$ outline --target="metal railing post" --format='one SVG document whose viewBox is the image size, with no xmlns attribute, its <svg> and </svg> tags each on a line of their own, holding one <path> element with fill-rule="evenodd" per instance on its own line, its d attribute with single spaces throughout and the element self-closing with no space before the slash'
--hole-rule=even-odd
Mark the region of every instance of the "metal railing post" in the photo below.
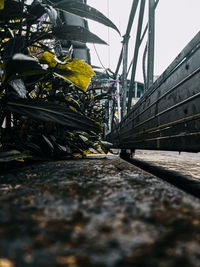
<svg viewBox="0 0 200 267">
<path fill-rule="evenodd" d="M 124 36 L 123 49 L 123 66 L 122 83 L 122 97 L 121 95 L 122 102 L 121 117 L 123 118 L 126 114 L 126 105 L 127 89 L 127 73 L 128 57 L 128 46 L 129 36 Z"/>
<path fill-rule="evenodd" d="M 130 85 L 129 89 L 129 93 L 127 109 L 128 113 L 130 111 L 132 99 L 133 97 L 133 91 L 135 80 L 136 69 L 138 58 L 139 49 L 140 45 L 141 34 L 143 21 L 145 5 L 146 0 L 141 0 L 139 16 L 138 21 L 137 33 L 136 37 L 135 48 L 133 61 L 132 70 Z"/>
<path fill-rule="evenodd" d="M 120 95 L 120 89 L 119 76 L 117 79 L 117 92 L 116 90 L 117 96 L 117 100 L 118 114 L 118 121 L 121 122 L 121 110 Z"/>
<path fill-rule="evenodd" d="M 140 47 L 142 43 L 147 32 L 148 28 L 148 23 L 147 23 L 143 32 L 141 36 L 140 43 Z M 133 63 L 133 58 L 130 64 L 128 69 L 127 76 L 128 76 L 130 70 Z M 159 0 L 156 0 L 155 5 L 155 10 L 159 2 Z"/>
<path fill-rule="evenodd" d="M 129 19 L 126 32 L 125 36 L 129 36 L 130 34 L 131 29 L 132 27 L 136 12 L 139 1 L 140 0 L 133 0 L 133 2 L 131 10 L 129 17 Z M 119 71 L 120 66 L 121 66 L 123 55 L 123 46 L 120 53 L 120 55 L 119 59 L 115 73 L 115 76 L 116 78 Z"/>
<path fill-rule="evenodd" d="M 148 54 L 147 73 L 147 89 L 149 89 L 153 83 L 154 69 L 154 52 L 155 34 L 155 0 L 149 0 L 149 16 L 148 35 Z"/>
</svg>

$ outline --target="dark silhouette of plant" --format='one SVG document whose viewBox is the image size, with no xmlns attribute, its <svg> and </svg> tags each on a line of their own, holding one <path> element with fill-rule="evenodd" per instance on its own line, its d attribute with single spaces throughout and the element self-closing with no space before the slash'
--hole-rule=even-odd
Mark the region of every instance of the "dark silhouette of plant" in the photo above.
<svg viewBox="0 0 200 267">
<path fill-rule="evenodd" d="M 58 16 L 58 10 L 75 14 L 79 16 L 95 20 L 118 31 L 115 25 L 101 13 L 88 5 L 72 1 L 63 1 L 55 3 L 48 1 L 35 0 L 32 4 L 28 5 L 22 1 L 6 0 L 4 9 L 0 11 L 0 69 L 1 73 L 0 88 L 0 139 L 1 161 L 6 161 L 36 156 L 40 158 L 61 157 L 71 156 L 77 153 L 82 154 L 96 151 L 102 143 L 101 139 L 103 124 L 103 114 L 98 104 L 100 97 L 95 98 L 93 91 L 87 89 L 91 79 L 95 74 L 91 67 L 84 61 L 73 58 L 73 47 L 66 52 L 62 50 L 59 40 L 99 43 L 106 44 L 103 40 L 88 30 L 79 26 L 70 26 L 63 23 Z M 60 50 L 56 49 L 59 43 Z"/>
</svg>

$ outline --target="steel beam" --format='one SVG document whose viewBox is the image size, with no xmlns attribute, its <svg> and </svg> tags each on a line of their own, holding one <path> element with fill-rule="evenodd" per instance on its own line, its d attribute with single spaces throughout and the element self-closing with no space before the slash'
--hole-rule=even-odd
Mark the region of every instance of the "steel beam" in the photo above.
<svg viewBox="0 0 200 267">
<path fill-rule="evenodd" d="M 147 23 L 143 32 L 141 36 L 140 43 L 140 47 L 142 43 L 147 32 L 148 28 L 148 23 Z M 128 69 L 127 76 L 128 76 L 130 70 L 133 63 L 133 58 L 130 64 Z M 155 5 L 155 10 L 159 2 L 159 0 L 156 0 Z"/>
<path fill-rule="evenodd" d="M 126 105 L 127 89 L 127 71 L 128 55 L 128 46 L 129 36 L 126 36 L 126 38 L 124 38 L 123 49 L 123 67 L 122 84 L 122 90 L 121 94 L 122 102 L 121 117 L 123 118 L 126 114 Z"/>
<path fill-rule="evenodd" d="M 125 38 L 127 38 L 128 35 L 129 37 L 132 27 L 136 12 L 138 6 L 139 0 L 133 0 L 133 2 L 131 10 L 129 17 L 129 19 L 127 27 L 126 33 L 124 37 Z M 115 77 L 117 77 L 119 70 L 120 67 L 122 62 L 123 56 L 123 46 L 120 53 L 120 56 L 118 62 L 117 67 L 115 71 Z M 124 44 L 124 41 L 123 42 Z"/>
<path fill-rule="evenodd" d="M 141 0 L 139 16 L 138 20 L 138 24 L 136 37 L 135 46 L 134 56 L 132 68 L 131 78 L 129 90 L 129 94 L 127 108 L 127 112 L 129 112 L 131 107 L 131 104 L 133 96 L 133 90 L 135 81 L 135 77 L 137 64 L 139 51 L 140 43 L 141 34 L 142 28 L 143 20 L 145 5 L 146 0 Z"/>
<path fill-rule="evenodd" d="M 148 33 L 148 54 L 147 73 L 147 89 L 153 84 L 154 68 L 154 51 L 155 27 L 155 0 L 149 0 L 149 14 Z"/>
</svg>

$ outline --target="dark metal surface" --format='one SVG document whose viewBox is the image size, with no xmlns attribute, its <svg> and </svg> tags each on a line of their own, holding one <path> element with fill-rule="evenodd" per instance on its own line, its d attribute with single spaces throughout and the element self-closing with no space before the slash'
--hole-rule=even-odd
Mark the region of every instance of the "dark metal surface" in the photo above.
<svg viewBox="0 0 200 267">
<path fill-rule="evenodd" d="M 155 0 L 149 0 L 149 14 L 148 33 L 148 57 L 147 76 L 147 90 L 153 84 L 154 70 L 154 54 L 155 30 Z"/>
<path fill-rule="evenodd" d="M 135 16 L 139 1 L 140 0 L 134 0 L 132 6 L 130 14 L 128 23 L 125 36 L 124 37 L 124 38 L 128 39 L 127 38 L 130 34 L 133 23 Z M 115 76 L 116 78 L 119 71 L 119 69 L 121 65 L 123 57 L 123 46 L 120 53 L 120 55 L 116 69 L 115 74 Z"/>
<path fill-rule="evenodd" d="M 130 112 L 112 132 L 107 138 L 111 142 L 118 148 L 143 149 L 149 149 L 182 151 L 199 152 L 200 150 L 200 77 L 200 32 L 194 38 L 183 50 L 162 75 L 144 95 L 133 108 Z"/>
<path fill-rule="evenodd" d="M 143 32 L 141 36 L 140 43 L 140 47 L 142 43 L 147 32 L 148 28 L 148 23 L 147 23 Z M 128 77 L 128 75 L 133 63 L 133 59 L 130 64 L 128 70 L 127 75 Z M 155 10 L 159 2 L 159 0 L 157 0 L 155 3 L 154 9 L 155 7 Z"/>
<path fill-rule="evenodd" d="M 126 114 L 126 99 L 127 95 L 126 97 L 127 91 L 127 70 L 128 54 L 128 42 L 129 36 L 126 36 L 126 38 L 124 38 L 123 49 L 123 74 L 122 79 L 123 77 L 122 82 L 122 103 L 121 114 L 121 118 L 123 118 Z"/>
<path fill-rule="evenodd" d="M 131 104 L 133 96 L 133 90 L 135 81 L 135 77 L 137 64 L 139 51 L 140 43 L 142 28 L 143 20 L 145 5 L 145 0 L 141 0 L 140 10 L 139 14 L 138 23 L 137 33 L 136 37 L 135 48 L 133 61 L 131 77 L 129 93 L 127 108 L 128 113 L 129 112 L 131 107 Z"/>
</svg>

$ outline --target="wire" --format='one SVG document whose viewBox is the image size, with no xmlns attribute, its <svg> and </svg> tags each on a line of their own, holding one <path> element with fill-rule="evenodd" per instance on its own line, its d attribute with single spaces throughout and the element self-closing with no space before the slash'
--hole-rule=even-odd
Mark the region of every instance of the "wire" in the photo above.
<svg viewBox="0 0 200 267">
<path fill-rule="evenodd" d="M 108 45 L 109 43 L 108 50 L 108 63 L 110 69 L 110 31 L 109 27 L 107 27 L 108 29 Z M 110 7 L 109 0 L 107 0 L 107 16 L 109 20 L 110 14 Z"/>
<path fill-rule="evenodd" d="M 102 67 L 106 72 L 107 70 L 103 64 L 100 58 L 95 45 L 93 42 L 94 49 L 98 59 Z"/>
</svg>

